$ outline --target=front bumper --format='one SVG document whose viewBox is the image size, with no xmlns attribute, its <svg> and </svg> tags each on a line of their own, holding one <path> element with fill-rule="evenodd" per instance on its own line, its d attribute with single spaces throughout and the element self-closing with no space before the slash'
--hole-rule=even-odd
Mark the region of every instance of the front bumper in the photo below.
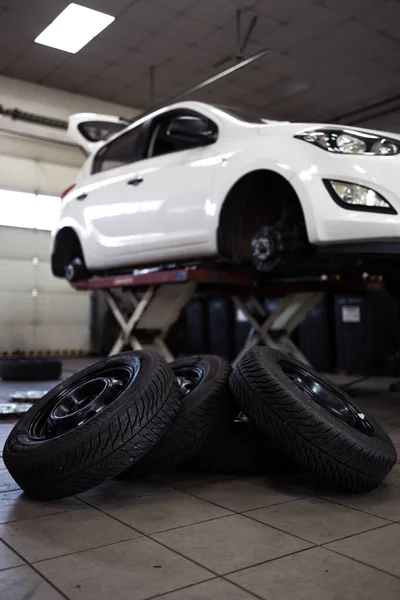
<svg viewBox="0 0 400 600">
<path fill-rule="evenodd" d="M 309 145 L 305 167 L 295 174 L 291 182 L 299 197 L 305 214 L 309 239 L 312 244 L 330 244 L 334 243 L 380 241 L 400 239 L 400 156 L 388 157 L 377 157 L 354 155 L 332 155 L 325 151 Z M 354 183 L 372 189 L 390 203 L 396 214 L 375 211 L 357 210 L 353 206 L 349 209 L 339 205 L 334 201 L 323 180 L 333 180 Z M 305 142 L 299 140 L 300 150 L 304 148 Z"/>
</svg>

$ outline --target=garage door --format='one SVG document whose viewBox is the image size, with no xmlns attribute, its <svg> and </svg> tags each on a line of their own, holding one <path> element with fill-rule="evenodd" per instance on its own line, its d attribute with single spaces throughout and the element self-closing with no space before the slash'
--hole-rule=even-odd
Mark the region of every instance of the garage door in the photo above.
<svg viewBox="0 0 400 600">
<path fill-rule="evenodd" d="M 0 190 L 0 223 L 7 222 L 8 226 L 0 225 L 0 351 L 65 350 L 89 350 L 90 296 L 85 292 L 77 292 L 71 288 L 67 282 L 53 277 L 50 268 L 50 231 L 36 228 L 35 226 L 50 228 L 50 221 L 54 223 L 53 202 L 59 203 L 58 199 L 42 198 L 42 202 L 33 194 L 24 194 L 23 201 L 28 202 L 29 198 L 34 204 L 27 204 L 38 217 L 42 214 L 42 224 L 27 216 L 28 209 L 20 211 L 19 218 L 16 207 L 21 198 L 13 193 Z M 22 227 L 11 226 L 18 220 L 23 223 Z M 45 210 L 46 202 L 50 202 L 51 210 Z"/>
</svg>

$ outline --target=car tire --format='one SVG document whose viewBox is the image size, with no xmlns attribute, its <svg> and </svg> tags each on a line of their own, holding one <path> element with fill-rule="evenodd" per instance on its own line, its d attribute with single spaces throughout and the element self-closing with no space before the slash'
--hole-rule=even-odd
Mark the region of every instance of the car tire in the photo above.
<svg viewBox="0 0 400 600">
<path fill-rule="evenodd" d="M 285 457 L 275 451 L 251 421 L 245 420 L 237 420 L 232 422 L 229 428 L 219 440 L 205 450 L 189 465 L 201 471 L 226 475 L 251 476 L 276 474 L 281 473 L 289 462 Z"/>
<path fill-rule="evenodd" d="M 360 493 L 370 491 L 379 485 L 396 463 L 396 451 L 389 437 L 377 422 L 354 405 L 351 398 L 344 392 L 310 367 L 280 352 L 263 347 L 256 347 L 248 352 L 239 362 L 231 377 L 231 390 L 245 414 L 261 428 L 272 444 L 289 458 L 311 471 L 321 480 L 330 486 L 351 492 Z"/>
<path fill-rule="evenodd" d="M 30 357 L 32 358 L 14 358 L 1 360 L 0 365 L 0 375 L 3 380 L 18 381 L 39 381 L 59 379 L 62 371 L 62 364 L 60 360 L 53 359 L 39 358 Z"/>
<path fill-rule="evenodd" d="M 80 493 L 114 477 L 144 456 L 163 435 L 178 411 L 182 399 L 174 375 L 162 357 L 148 352 L 127 352 L 96 363 L 77 373 L 52 389 L 27 412 L 14 427 L 6 442 L 3 456 L 6 467 L 19 486 L 31 497 L 43 500 L 60 498 Z"/>
<path fill-rule="evenodd" d="M 175 419 L 171 423 L 165 434 L 143 458 L 118 477 L 124 479 L 129 479 L 157 472 L 167 468 L 172 468 L 191 460 L 200 453 L 203 449 L 223 434 L 238 413 L 238 409 L 232 398 L 229 386 L 229 379 L 231 372 L 231 368 L 228 362 L 221 357 L 200 355 L 174 361 L 168 365 L 180 383 L 181 391 L 181 404 Z M 185 380 L 194 387 L 185 393 Z"/>
<path fill-rule="evenodd" d="M 89 278 L 90 274 L 81 258 L 76 258 L 65 267 L 65 277 L 69 283 L 73 283 L 79 281 L 85 280 Z"/>
</svg>

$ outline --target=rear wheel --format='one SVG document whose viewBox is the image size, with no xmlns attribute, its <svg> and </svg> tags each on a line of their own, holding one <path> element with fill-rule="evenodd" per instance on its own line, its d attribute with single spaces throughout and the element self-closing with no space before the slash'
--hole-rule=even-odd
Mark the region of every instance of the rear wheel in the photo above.
<svg viewBox="0 0 400 600">
<path fill-rule="evenodd" d="M 65 270 L 65 277 L 70 283 L 75 282 L 81 280 L 87 279 L 89 276 L 89 272 L 84 265 L 83 258 L 78 257 L 73 259 L 70 263 L 66 265 Z"/>
<path fill-rule="evenodd" d="M 71 283 L 77 281 L 88 278 L 91 275 L 86 266 L 81 245 L 77 236 L 73 230 L 69 228 L 64 228 L 58 233 L 52 258 L 52 271 L 55 276 L 65 278 Z"/>
</svg>

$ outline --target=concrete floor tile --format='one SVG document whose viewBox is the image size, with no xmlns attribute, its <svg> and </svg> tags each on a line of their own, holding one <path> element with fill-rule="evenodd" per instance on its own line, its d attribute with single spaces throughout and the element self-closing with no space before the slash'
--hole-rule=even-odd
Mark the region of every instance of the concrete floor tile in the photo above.
<svg viewBox="0 0 400 600">
<path fill-rule="evenodd" d="M 0 470 L 0 493 L 15 490 L 19 490 L 20 488 L 16 482 L 14 480 L 9 473 L 7 469 L 2 469 L 4 470 Z"/>
<path fill-rule="evenodd" d="M 213 577 L 209 572 L 148 538 L 139 538 L 38 563 L 34 566 L 72 600 L 142 600 L 209 579 Z"/>
<path fill-rule="evenodd" d="M 85 504 L 74 498 L 68 498 L 56 501 L 42 502 L 34 500 L 28 497 L 20 489 L 12 491 L 0 493 L 0 523 L 5 523 L 11 521 L 16 521 L 41 516 L 58 513 L 82 507 L 85 508 Z"/>
<path fill-rule="evenodd" d="M 282 487 L 277 487 L 268 482 L 265 478 L 254 478 L 250 479 L 239 479 L 192 487 L 189 489 L 190 493 L 231 510 L 237 512 L 241 512 L 290 501 L 302 497 L 302 494 L 296 492 Z"/>
<path fill-rule="evenodd" d="M 391 524 L 376 530 L 367 532 L 328 544 L 326 547 L 354 559 L 378 568 L 398 577 L 400 577 L 400 524 Z"/>
<path fill-rule="evenodd" d="M 244 513 L 248 516 L 268 525 L 272 526 L 317 544 L 321 544 L 388 524 L 386 520 L 317 498 L 306 498 L 292 502 L 255 510 Z"/>
<path fill-rule="evenodd" d="M 383 484 L 368 494 L 355 494 L 337 493 L 325 494 L 324 497 L 337 503 L 384 518 L 392 521 L 396 521 L 400 520 L 400 489 L 393 486 Z"/>
<path fill-rule="evenodd" d="M 1 600 L 62 600 L 63 596 L 58 592 L 29 566 L 24 566 L 0 572 L 0 596 Z"/>
<path fill-rule="evenodd" d="M 395 488 L 400 488 L 400 476 L 396 477 L 394 477 L 387 480 L 387 484 L 390 486 L 397 487 Z"/>
<path fill-rule="evenodd" d="M 219 578 L 205 582 L 180 590 L 166 594 L 159 600 L 244 600 L 251 600 L 256 597 L 225 580 Z"/>
<path fill-rule="evenodd" d="M 195 470 L 175 469 L 165 473 L 158 473 L 156 476 L 161 481 L 169 484 L 174 488 L 185 490 L 197 485 L 203 485 L 234 479 L 237 477 L 231 475 L 227 475 L 210 473 L 205 473 Z"/>
<path fill-rule="evenodd" d="M 143 533 L 150 534 L 213 519 L 231 514 L 229 511 L 181 491 L 172 491 L 139 498 L 129 504 L 120 501 L 102 506 L 103 511 Z"/>
<path fill-rule="evenodd" d="M 290 535 L 256 522 L 241 515 L 234 515 L 207 522 L 157 534 L 151 537 L 176 551 L 221 575 L 268 560 L 307 548 L 310 544 Z"/>
<path fill-rule="evenodd" d="M 266 600 L 276 599 L 285 600 L 375 600 L 398 600 L 400 593 L 400 580 L 345 557 L 337 555 L 323 548 L 317 547 L 229 575 L 228 579 Z"/>
<path fill-rule="evenodd" d="M 23 560 L 9 548 L 7 545 L 0 541 L 0 570 L 7 569 L 11 567 L 14 567 L 25 564 Z"/>
<path fill-rule="evenodd" d="M 38 561 L 70 553 L 137 537 L 139 533 L 92 508 L 84 508 L 59 514 L 46 516 L 0 525 L 0 537 L 30 562 Z"/>
<path fill-rule="evenodd" d="M 81 500 L 97 507 L 101 507 L 109 503 L 122 502 L 129 503 L 134 499 L 144 496 L 161 493 L 172 490 L 170 487 L 158 481 L 153 477 L 149 478 L 139 478 L 132 481 L 118 480 L 109 480 L 98 486 L 77 496 Z"/>
</svg>

